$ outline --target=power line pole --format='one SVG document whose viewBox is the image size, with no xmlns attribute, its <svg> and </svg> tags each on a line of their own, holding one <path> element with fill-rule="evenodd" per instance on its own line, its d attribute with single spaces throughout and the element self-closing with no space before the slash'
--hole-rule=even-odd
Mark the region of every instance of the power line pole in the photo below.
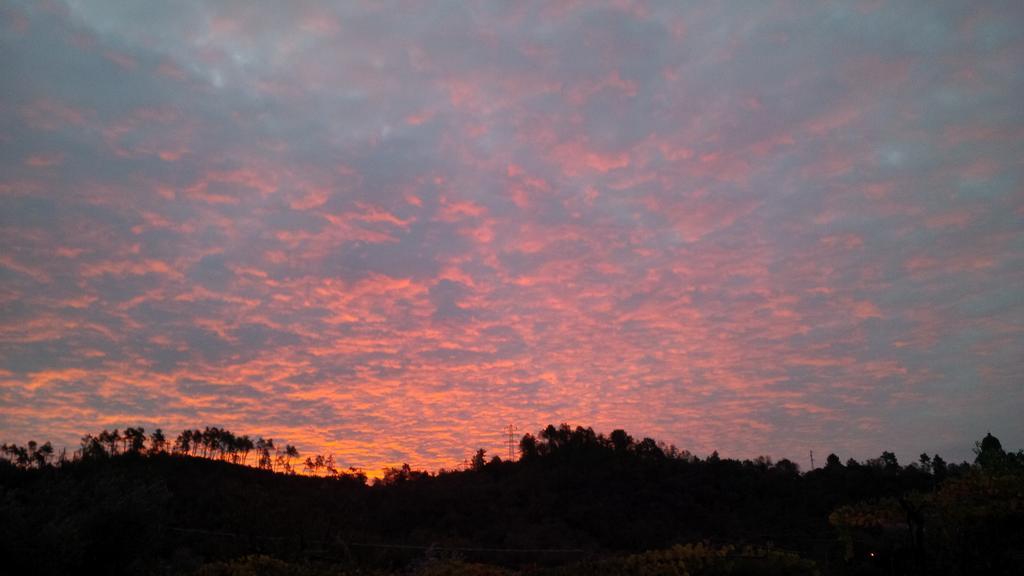
<svg viewBox="0 0 1024 576">
<path fill-rule="evenodd" d="M 510 423 L 506 429 L 508 436 L 508 461 L 515 461 L 515 433 L 518 429 L 517 427 Z"/>
<path fill-rule="evenodd" d="M 810 450 L 810 454 L 811 470 L 813 470 L 815 469 L 814 462 L 813 450 Z"/>
</svg>

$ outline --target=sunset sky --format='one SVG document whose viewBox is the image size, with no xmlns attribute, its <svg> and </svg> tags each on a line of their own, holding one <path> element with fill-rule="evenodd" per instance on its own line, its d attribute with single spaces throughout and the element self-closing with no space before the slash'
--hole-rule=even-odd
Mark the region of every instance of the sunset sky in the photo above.
<svg viewBox="0 0 1024 576">
<path fill-rule="evenodd" d="M 3 0 L 0 4 L 0 441 L 48 440 L 74 448 L 83 433 L 135 425 L 169 431 L 211 425 L 281 439 L 369 471 L 404 462 L 426 469 L 457 466 L 479 446 L 503 455 L 502 427 L 513 422 L 523 432 L 562 422 L 662 439 L 700 455 L 789 457 L 808 467 L 808 451 L 863 459 L 893 449 L 905 464 L 925 450 L 959 462 L 988 430 L 1014 450 L 1024 445 L 1024 2 L 433 2 L 151 2 Z"/>
</svg>

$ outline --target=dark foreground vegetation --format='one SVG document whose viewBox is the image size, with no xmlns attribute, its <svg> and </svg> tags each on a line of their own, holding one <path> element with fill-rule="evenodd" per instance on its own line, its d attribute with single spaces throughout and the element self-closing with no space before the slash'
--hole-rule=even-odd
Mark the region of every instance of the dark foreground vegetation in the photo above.
<svg viewBox="0 0 1024 576">
<path fill-rule="evenodd" d="M 174 440 L 138 428 L 84 436 L 81 449 L 72 455 L 55 454 L 50 444 L 0 447 L 0 550 L 5 574 L 87 574 L 310 575 L 347 574 L 488 575 L 739 574 L 1023 574 L 1024 565 L 1024 452 L 1007 452 L 991 434 L 976 444 L 974 463 L 948 464 L 939 457 L 922 454 L 918 462 L 902 466 L 890 452 L 863 463 L 830 455 L 825 466 L 802 474 L 790 460 L 726 460 L 715 454 L 703 459 L 647 439 L 638 442 L 619 429 L 608 436 L 563 425 L 522 437 L 519 461 L 505 462 L 479 451 L 468 469 L 431 474 L 395 467 L 372 484 L 357 470 L 339 470 L 329 456 L 300 456 L 296 448 L 215 428 L 185 431 Z"/>
</svg>

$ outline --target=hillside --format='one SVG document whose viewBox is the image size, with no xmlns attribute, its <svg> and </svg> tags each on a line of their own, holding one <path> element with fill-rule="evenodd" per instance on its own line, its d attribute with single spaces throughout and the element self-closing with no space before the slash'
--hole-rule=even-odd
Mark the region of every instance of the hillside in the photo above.
<svg viewBox="0 0 1024 576">
<path fill-rule="evenodd" d="M 702 459 L 615 431 L 610 437 L 564 426 L 524 437 L 518 462 L 484 461 L 482 453 L 469 470 L 432 474 L 397 468 L 372 485 L 353 474 L 319 477 L 285 474 L 213 459 L 159 451 L 97 454 L 56 465 L 5 462 L 0 467 L 0 549 L 12 574 L 139 574 L 240 573 L 306 569 L 317 572 L 426 570 L 440 562 L 466 570 L 563 571 L 621 573 L 623 558 L 687 543 L 705 543 L 710 551 L 741 559 L 777 551 L 795 552 L 825 573 L 868 573 L 897 566 L 908 573 L 928 566 L 933 573 L 961 573 L 983 561 L 992 573 L 1012 573 L 1024 518 L 1019 454 L 988 450 L 975 465 L 899 465 L 890 454 L 864 464 L 831 457 L 825 467 L 801 474 L 791 461 L 738 461 L 712 456 Z M 673 558 L 695 554 L 678 548 L 655 562 Z M 654 557 L 640 555 L 636 562 L 655 563 Z M 958 532 L 955 540 L 943 534 L 952 527 Z"/>
</svg>

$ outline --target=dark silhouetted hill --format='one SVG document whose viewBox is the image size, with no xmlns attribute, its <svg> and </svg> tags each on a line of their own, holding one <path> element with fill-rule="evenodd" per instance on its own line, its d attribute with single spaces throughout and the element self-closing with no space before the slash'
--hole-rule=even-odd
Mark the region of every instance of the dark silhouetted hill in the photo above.
<svg viewBox="0 0 1024 576">
<path fill-rule="evenodd" d="M 968 573 L 981 562 L 989 573 L 1010 573 L 1020 566 L 1021 522 L 1024 518 L 1021 457 L 987 441 L 975 464 L 950 465 L 926 454 L 914 465 L 901 466 L 890 452 L 864 463 L 828 457 L 826 467 L 803 473 L 790 461 L 724 459 L 715 454 L 703 459 L 647 439 L 636 441 L 620 430 L 606 436 L 562 425 L 523 438 L 518 462 L 487 461 L 481 451 L 470 469 L 429 474 L 404 467 L 391 470 L 381 480 L 368 485 L 360 474 L 335 472 L 328 477 L 303 476 L 232 463 L 227 451 L 196 456 L 192 447 L 179 453 L 110 441 L 56 465 L 27 448 L 3 446 L 9 460 L 0 461 L 0 551 L 10 574 L 148 574 L 316 573 L 357 573 L 403 571 L 450 573 L 621 573 L 631 561 L 656 574 L 729 560 L 734 571 L 752 562 L 767 574 L 769 561 L 792 572 L 855 573 Z M 679 548 L 685 543 L 704 543 L 701 548 Z"/>
</svg>

